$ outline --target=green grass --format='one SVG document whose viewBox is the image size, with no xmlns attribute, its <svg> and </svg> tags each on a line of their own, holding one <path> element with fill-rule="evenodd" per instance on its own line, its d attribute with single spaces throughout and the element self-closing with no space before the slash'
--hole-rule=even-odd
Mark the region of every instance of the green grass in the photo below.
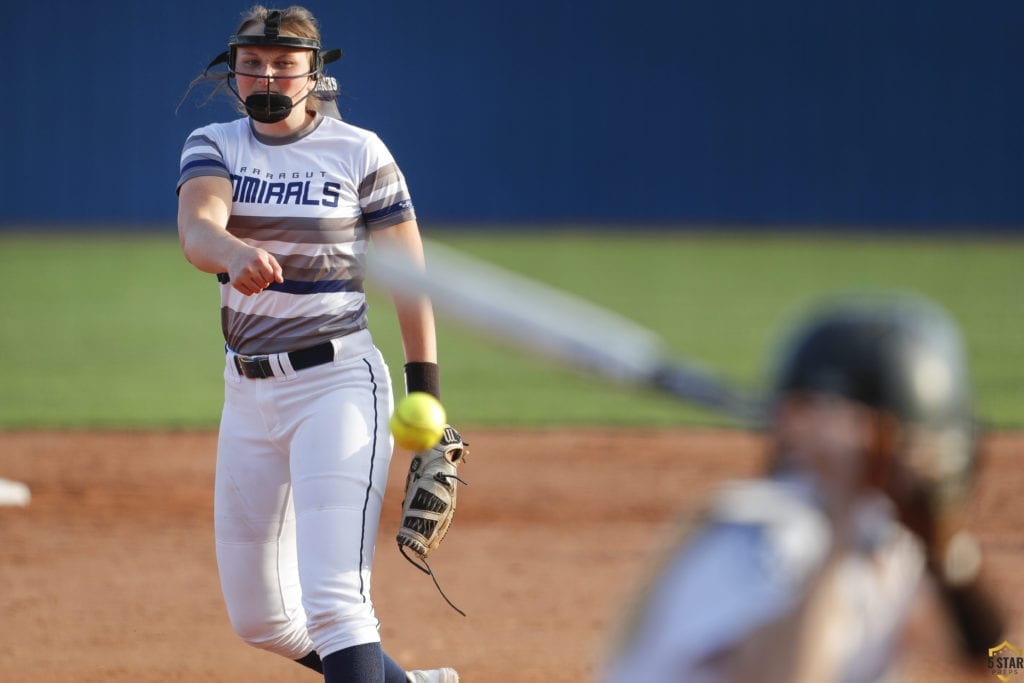
<svg viewBox="0 0 1024 683">
<path fill-rule="evenodd" d="M 222 389 L 215 371 L 219 332 L 219 311 L 216 285 L 183 261 L 175 237 L 79 236 L 48 236 L 44 239 L 8 238 L 0 240 L 0 264 L 11 285 L 0 303 L 0 351 L 4 357 L 0 403 L 0 426 L 164 426 L 173 427 L 216 423 Z"/>
<path fill-rule="evenodd" d="M 673 352 L 698 359 L 741 385 L 757 385 L 783 323 L 822 292 L 856 287 L 897 288 L 921 292 L 946 306 L 961 323 L 968 343 L 981 417 L 1000 427 L 1024 426 L 1024 241 L 1008 239 L 841 238 L 694 233 L 634 234 L 625 226 L 619 232 L 541 232 L 537 228 L 485 234 L 428 231 L 429 237 L 587 297 L 659 332 Z M 185 263 L 171 229 L 166 236 L 86 235 L 0 236 L 0 264 L 10 286 L 0 300 L 0 427 L 210 427 L 218 421 L 221 392 L 222 344 L 216 282 Z M 469 425 L 542 425 L 587 424 L 630 425 L 721 424 L 720 418 L 660 396 L 600 381 L 530 357 L 442 318 L 439 331 L 445 402 L 453 423 Z M 371 294 L 371 327 L 400 387 L 401 347 L 389 300 Z"/>
</svg>

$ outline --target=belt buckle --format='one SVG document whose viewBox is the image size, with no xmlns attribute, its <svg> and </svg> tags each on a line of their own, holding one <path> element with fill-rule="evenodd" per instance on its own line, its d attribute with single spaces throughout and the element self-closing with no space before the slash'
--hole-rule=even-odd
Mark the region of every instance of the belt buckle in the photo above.
<svg viewBox="0 0 1024 683">
<path fill-rule="evenodd" d="M 252 379 L 262 379 L 274 376 L 272 368 L 269 360 L 269 356 L 264 355 L 260 356 L 251 356 L 237 355 L 235 358 L 236 366 L 245 377 Z"/>
</svg>

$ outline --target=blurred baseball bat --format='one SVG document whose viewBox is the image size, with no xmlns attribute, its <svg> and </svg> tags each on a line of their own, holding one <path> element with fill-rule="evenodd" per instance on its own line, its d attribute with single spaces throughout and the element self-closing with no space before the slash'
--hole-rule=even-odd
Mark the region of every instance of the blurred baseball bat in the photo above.
<svg viewBox="0 0 1024 683">
<path fill-rule="evenodd" d="M 571 294 L 429 241 L 425 241 L 426 270 L 412 263 L 402 252 L 376 246 L 370 260 L 370 277 L 400 293 L 429 296 L 437 312 L 505 342 L 538 355 L 611 380 L 655 389 L 751 425 L 759 425 L 763 414 L 760 404 L 729 386 L 720 376 L 696 363 L 671 357 L 658 334 L 620 315 Z"/>
</svg>

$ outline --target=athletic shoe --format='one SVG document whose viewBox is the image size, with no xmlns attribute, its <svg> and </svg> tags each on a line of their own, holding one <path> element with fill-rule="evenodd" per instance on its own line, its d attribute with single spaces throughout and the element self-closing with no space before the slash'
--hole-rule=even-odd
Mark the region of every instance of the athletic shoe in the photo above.
<svg viewBox="0 0 1024 683">
<path fill-rule="evenodd" d="M 409 683 L 459 683 L 459 675 L 454 669 L 448 668 L 430 670 L 416 670 L 407 672 Z"/>
</svg>

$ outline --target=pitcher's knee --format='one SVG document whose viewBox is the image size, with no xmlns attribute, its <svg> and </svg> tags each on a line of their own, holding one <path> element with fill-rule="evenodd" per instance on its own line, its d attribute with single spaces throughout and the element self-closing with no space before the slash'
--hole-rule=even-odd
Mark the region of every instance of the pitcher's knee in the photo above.
<svg viewBox="0 0 1024 683">
<path fill-rule="evenodd" d="M 232 619 L 232 625 L 235 632 L 245 643 L 255 648 L 268 651 L 290 659 L 298 659 L 308 654 L 314 648 L 306 630 L 304 620 L 276 621 L 249 619 L 243 621 Z"/>
<path fill-rule="evenodd" d="M 335 610 L 310 614 L 307 628 L 314 648 L 323 656 L 351 647 L 368 643 L 379 642 L 380 638 L 377 620 L 371 606 L 367 604 L 356 610 Z"/>
</svg>

